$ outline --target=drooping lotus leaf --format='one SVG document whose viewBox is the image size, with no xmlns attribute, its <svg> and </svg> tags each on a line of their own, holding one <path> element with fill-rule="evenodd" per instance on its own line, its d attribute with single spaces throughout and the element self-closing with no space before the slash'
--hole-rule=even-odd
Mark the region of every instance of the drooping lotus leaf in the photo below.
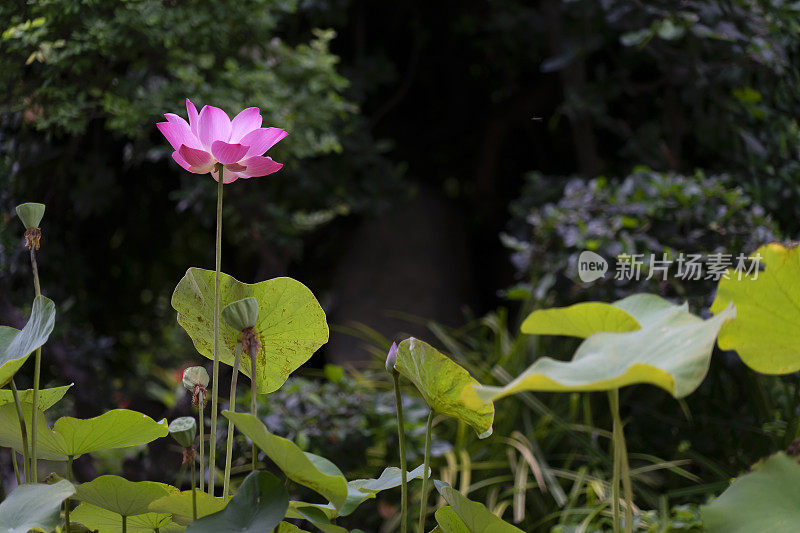
<svg viewBox="0 0 800 533">
<path fill-rule="evenodd" d="M 451 506 L 445 506 L 436 510 L 435 514 L 435 518 L 438 525 L 438 529 L 443 533 L 471 533 L 468 527 Z"/>
<path fill-rule="evenodd" d="M 456 418 L 471 426 L 482 439 L 491 435 L 494 416 L 494 406 L 492 402 L 479 399 L 472 393 L 467 403 L 463 399 L 463 394 L 466 388 L 471 392 L 479 383 L 462 367 L 428 344 L 413 337 L 402 341 L 399 345 L 394 369 L 413 383 L 428 404 L 435 412 Z"/>
<path fill-rule="evenodd" d="M 191 523 L 187 529 L 188 533 L 217 533 L 221 532 L 240 533 L 262 533 L 271 531 L 276 528 L 285 516 L 289 503 L 289 496 L 283 482 L 272 474 L 262 471 L 254 471 L 247 476 L 225 509 Z"/>
<path fill-rule="evenodd" d="M 37 296 L 34 300 L 31 311 L 31 316 L 21 331 L 7 326 L 0 326 L 0 386 L 7 384 L 27 359 L 32 352 L 46 343 L 53 329 L 55 321 L 55 306 L 53 301 L 43 296 Z"/>
<path fill-rule="evenodd" d="M 158 499 L 180 492 L 177 488 L 161 483 L 149 481 L 132 482 L 118 476 L 110 475 L 103 475 L 89 482 L 79 485 L 76 492 L 75 499 L 88 503 L 113 512 L 122 516 L 134 516 L 150 512 L 149 505 Z"/>
<path fill-rule="evenodd" d="M 470 500 L 444 482 L 435 479 L 434 484 L 436 488 L 455 513 L 459 517 L 472 533 L 524 533 L 520 529 L 504 521 L 492 513 L 482 504 Z"/>
<path fill-rule="evenodd" d="M 348 495 L 346 503 L 339 511 L 339 516 L 346 516 L 350 514 L 362 503 L 368 499 L 375 498 L 378 492 L 400 486 L 402 482 L 400 469 L 396 467 L 387 467 L 377 479 L 357 479 L 348 482 Z M 411 471 L 407 471 L 407 482 L 423 478 L 424 464 Z"/>
<path fill-rule="evenodd" d="M 142 413 L 125 409 L 115 409 L 90 419 L 79 419 L 71 417 L 63 417 L 57 420 L 52 430 L 47 425 L 43 417 L 37 418 L 37 454 L 40 459 L 60 461 L 66 461 L 71 456 L 76 458 L 84 454 L 102 450 L 128 447 L 147 443 L 168 434 L 168 426 L 166 420 L 157 422 Z M 13 404 L 0 406 L 0 446 L 11 447 L 21 453 L 22 447 L 18 416 Z M 26 415 L 26 421 L 29 434 L 33 428 L 29 411 Z"/>
<path fill-rule="evenodd" d="M 301 283 L 291 278 L 283 277 L 252 284 L 243 283 L 224 273 L 221 276 L 221 307 L 247 297 L 256 297 L 259 305 L 258 320 L 254 328 L 261 346 L 257 357 L 258 393 L 271 393 L 281 387 L 291 373 L 305 363 L 318 348 L 327 342 L 329 333 L 324 312 L 311 291 Z M 209 359 L 213 359 L 214 336 L 213 332 L 215 271 L 196 268 L 190 268 L 174 290 L 171 303 L 178 313 L 178 322 L 190 336 L 198 352 Z M 240 333 L 220 320 L 220 361 L 233 367 L 235 349 Z M 249 355 L 242 353 L 240 367 L 242 373 L 249 377 L 251 366 Z"/>
<path fill-rule="evenodd" d="M 608 390 L 638 383 L 649 383 L 664 389 L 677 398 L 682 398 L 695 390 L 706 376 L 716 336 L 721 326 L 736 314 L 732 305 L 714 317 L 704 320 L 690 313 L 686 305 L 674 305 L 654 295 L 638 294 L 614 303 L 635 317 L 641 325 L 641 329 L 623 333 L 607 332 L 595 333 L 581 343 L 571 361 L 565 362 L 543 357 L 538 360 L 515 379 L 503 387 L 479 387 L 477 397 L 495 400 L 520 391 L 552 391 L 556 392 Z"/>
<path fill-rule="evenodd" d="M 793 533 L 797 531 L 800 520 L 800 510 L 796 503 L 800 497 L 800 466 L 795 458 L 790 457 L 783 453 L 777 453 L 761 464 L 755 471 L 740 476 L 715 500 L 709 504 L 701 507 L 701 514 L 705 528 L 710 532 L 739 533 L 765 532 L 776 533 Z"/>
<path fill-rule="evenodd" d="M 603 331 L 610 332 L 627 332 L 639 329 L 640 325 L 634 317 L 622 308 L 615 305 L 601 302 L 583 302 L 566 307 L 536 310 L 525 319 L 521 326 L 521 331 L 526 334 L 539 335 L 560 335 L 586 338 L 595 333 Z"/>
<path fill-rule="evenodd" d="M 306 520 L 312 524 L 318 529 L 324 533 L 348 533 L 348 530 L 331 522 L 335 515 L 332 516 L 329 510 L 316 505 L 297 505 L 291 506 L 287 513 L 286 518 L 290 518 Z M 294 503 L 301 503 L 299 502 L 291 502 Z"/>
<path fill-rule="evenodd" d="M 716 297 L 710 311 L 715 314 L 721 313 L 732 303 L 736 308 L 736 317 L 722 327 L 717 341 L 722 350 L 735 350 L 744 362 L 752 369 L 765 374 L 786 374 L 800 370 L 800 338 L 797 334 L 797 326 L 800 322 L 800 247 L 787 248 L 777 243 L 773 243 L 760 247 L 752 256 L 761 256 L 760 262 L 766 268 L 756 274 L 740 274 L 731 270 L 727 271 L 730 279 L 719 279 Z"/>
<path fill-rule="evenodd" d="M 26 533 L 32 529 L 39 528 L 45 531 L 51 531 L 56 528 L 60 521 L 60 509 L 63 501 L 75 493 L 75 487 L 66 479 L 53 484 L 26 484 L 16 487 L 0 505 L 0 533 Z"/>
<path fill-rule="evenodd" d="M 69 385 L 39 390 L 38 407 L 40 411 L 45 411 L 60 401 L 73 384 Z M 31 409 L 33 401 L 33 388 L 19 391 L 20 402 L 23 404 L 23 408 Z M 13 393 L 9 390 L 4 389 L 0 391 L 0 406 L 14 403 Z"/>
<path fill-rule="evenodd" d="M 233 422 L 237 428 L 260 448 L 284 473 L 289 479 L 309 488 L 325 497 L 333 504 L 336 509 L 341 509 L 347 500 L 348 488 L 346 480 L 340 471 L 329 461 L 313 454 L 305 453 L 291 441 L 270 433 L 264 424 L 250 413 L 232 413 L 228 411 L 223 411 L 223 415 Z"/>
<path fill-rule="evenodd" d="M 92 531 L 99 531 L 103 533 L 122 533 L 122 516 L 113 512 L 88 503 L 82 503 L 71 512 L 71 522 L 83 524 Z M 151 513 L 145 513 L 126 518 L 126 529 L 127 533 L 173 533 L 183 532 L 185 528 L 171 521 L 169 514 Z"/>
<path fill-rule="evenodd" d="M 402 482 L 400 469 L 396 467 L 387 467 L 377 479 L 358 479 L 347 482 L 348 494 L 346 502 L 338 511 L 332 504 L 316 504 L 294 501 L 290 502 L 290 513 L 289 518 L 304 518 L 292 510 L 305 506 L 314 507 L 325 513 L 328 519 L 332 519 L 338 516 L 348 516 L 362 503 L 368 499 L 375 498 L 378 492 L 400 486 Z M 423 478 L 423 464 L 411 471 L 407 471 L 407 481 Z"/>
<path fill-rule="evenodd" d="M 185 526 L 193 521 L 193 514 L 192 491 L 191 490 L 169 495 L 153 501 L 149 506 L 149 511 L 154 513 L 169 514 L 172 516 L 172 520 L 178 524 Z M 221 498 L 217 498 L 197 489 L 196 494 L 196 499 L 197 517 L 200 518 L 220 511 L 225 508 L 226 504 Z"/>
</svg>

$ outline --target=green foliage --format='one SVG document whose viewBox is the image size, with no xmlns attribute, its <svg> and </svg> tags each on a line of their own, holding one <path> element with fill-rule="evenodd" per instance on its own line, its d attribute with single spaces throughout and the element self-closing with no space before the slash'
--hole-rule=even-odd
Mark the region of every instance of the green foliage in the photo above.
<svg viewBox="0 0 800 533">
<path fill-rule="evenodd" d="M 60 521 L 60 509 L 63 501 L 75 493 L 75 487 L 68 480 L 61 480 L 53 484 L 27 484 L 19 486 L 0 504 L 0 530 L 4 533 L 26 533 L 30 530 L 38 528 L 45 531 L 50 531 L 56 528 Z"/>
<path fill-rule="evenodd" d="M 164 420 L 157 422 L 141 413 L 125 409 L 116 409 L 90 419 L 79 419 L 71 417 L 58 418 L 51 431 L 43 417 L 39 417 L 37 429 L 39 457 L 46 460 L 67 461 L 70 457 L 77 458 L 84 454 L 108 449 L 121 448 L 145 444 L 168 434 L 168 423 Z M 22 444 L 18 418 L 13 404 L 0 406 L 0 445 L 11 447 L 21 452 Z M 32 426 L 30 413 L 26 413 L 26 424 L 30 434 Z"/>
<path fill-rule="evenodd" d="M 760 263 L 765 266 L 765 271 L 752 274 L 731 273 L 730 279 L 721 279 L 711 311 L 715 313 L 730 305 L 736 305 L 736 318 L 721 329 L 718 343 L 723 350 L 735 350 L 746 364 L 756 371 L 768 374 L 787 374 L 800 370 L 800 344 L 797 339 L 795 326 L 800 318 L 800 311 L 795 303 L 798 292 L 798 281 L 800 273 L 800 254 L 797 247 L 786 247 L 775 242 L 761 247 L 751 255 L 760 257 Z"/>
<path fill-rule="evenodd" d="M 99 531 L 113 533 L 119 533 L 123 532 L 121 515 L 109 510 L 83 502 L 71 512 L 71 520 L 79 523 L 94 531 Z M 126 518 L 126 533 L 153 533 L 157 530 L 161 533 L 175 533 L 182 532 L 184 528 L 171 522 L 169 515 L 156 513 L 145 513 Z"/>
<path fill-rule="evenodd" d="M 74 385 L 70 385 L 44 389 L 39 390 L 39 400 L 38 407 L 40 411 L 46 411 L 61 400 L 69 389 Z M 23 405 L 32 407 L 33 389 L 19 390 L 19 395 L 20 401 Z M 0 391 L 0 406 L 13 403 L 13 395 L 11 391 L 4 389 Z"/>
<path fill-rule="evenodd" d="M 314 352 L 328 340 L 328 328 L 324 312 L 311 291 L 301 283 L 290 278 L 278 278 L 253 284 L 243 283 L 224 273 L 221 282 L 221 301 L 223 306 L 251 296 L 258 301 L 259 308 L 258 319 L 254 329 L 261 347 L 258 352 L 256 366 L 259 394 L 274 392 L 284 383 L 290 374 L 308 360 Z M 173 293 L 172 305 L 178 312 L 178 322 L 187 331 L 199 353 L 210 359 L 214 359 L 214 271 L 190 268 Z M 220 338 L 220 361 L 232 367 L 237 343 L 240 339 L 241 333 L 227 325 L 221 325 Z M 240 371 L 248 377 L 251 373 L 251 364 L 249 354 L 241 353 Z"/>
<path fill-rule="evenodd" d="M 103 475 L 89 482 L 80 484 L 77 489 L 75 499 L 79 500 L 126 517 L 149 513 L 149 504 L 168 495 L 178 493 L 178 489 L 165 484 L 150 481 L 132 482 L 118 476 L 110 475 Z"/>
<path fill-rule="evenodd" d="M 522 323 L 521 328 L 522 333 L 534 335 L 565 335 L 586 338 L 597 332 L 627 332 L 640 329 L 641 325 L 632 315 L 617 305 L 598 302 L 583 302 L 564 308 L 546 309 L 533 311 Z"/>
<path fill-rule="evenodd" d="M 748 253 L 762 244 L 776 239 L 778 232 L 775 224 L 758 204 L 726 175 L 707 176 L 699 171 L 692 175 L 656 172 L 645 168 L 637 168 L 632 174 L 622 179 L 595 178 L 590 180 L 570 179 L 563 187 L 563 194 L 555 201 L 542 205 L 542 191 L 553 187 L 555 179 L 532 173 L 520 198 L 512 206 L 511 233 L 504 236 L 504 241 L 513 251 L 512 260 L 522 279 L 522 297 L 550 305 L 564 305 L 587 300 L 616 300 L 636 292 L 654 292 L 666 297 L 686 298 L 694 306 L 705 309 L 711 302 L 715 286 L 714 280 L 685 280 L 677 278 L 675 261 L 679 254 Z M 577 273 L 577 257 L 582 250 L 591 250 L 609 260 L 620 254 L 641 254 L 644 264 L 640 280 L 615 283 L 608 278 L 588 284 L 580 283 Z M 673 262 L 666 282 L 658 275 L 646 280 L 651 253 L 660 260 L 665 253 Z"/>
<path fill-rule="evenodd" d="M 491 435 L 494 416 L 494 407 L 492 403 L 476 397 L 470 388 L 479 384 L 466 370 L 428 344 L 412 337 L 400 343 L 394 369 L 412 382 L 432 410 L 441 414 L 453 417 L 471 426 L 482 439 Z"/>
<path fill-rule="evenodd" d="M 228 411 L 223 411 L 223 415 L 235 423 L 236 427 L 256 444 L 284 473 L 288 478 L 297 483 L 312 489 L 326 498 L 339 510 L 346 502 L 348 492 L 347 482 L 339 469 L 329 461 L 317 455 L 305 453 L 293 443 L 269 432 L 265 425 L 252 415 L 248 413 L 232 413 Z"/>
<path fill-rule="evenodd" d="M 709 532 L 746 533 L 757 531 L 768 531 L 778 533 L 788 533 L 795 530 L 800 513 L 795 503 L 800 495 L 800 468 L 795 457 L 790 457 L 783 453 L 778 453 L 760 464 L 755 465 L 754 471 L 746 474 L 735 480 L 725 492 L 712 502 L 701 509 L 704 524 Z"/>
<path fill-rule="evenodd" d="M 638 383 L 648 383 L 661 387 L 677 398 L 687 396 L 701 384 L 707 373 L 715 340 L 721 326 L 735 315 L 734 308 L 729 306 L 712 319 L 704 320 L 688 312 L 686 304 L 678 306 L 654 295 L 641 294 L 628 297 L 613 304 L 641 325 L 640 329 L 627 332 L 597 332 L 583 342 L 568 363 L 545 357 L 540 358 L 524 372 L 504 387 L 483 387 L 478 395 L 490 401 L 521 391 L 544 391 L 557 392 L 611 390 Z M 574 307 L 555 311 L 550 317 L 566 321 L 569 327 L 574 317 Z"/>
<path fill-rule="evenodd" d="M 7 326 L 0 326 L 0 386 L 7 384 L 27 359 L 29 355 L 47 341 L 54 327 L 55 315 L 55 305 L 53 301 L 43 296 L 38 296 L 34 299 L 30 318 L 21 331 Z"/>
<path fill-rule="evenodd" d="M 193 490 L 170 494 L 162 497 L 151 502 L 148 508 L 150 512 L 162 514 L 169 514 L 174 522 L 182 526 L 190 524 L 193 520 L 193 496 L 196 500 L 196 507 L 198 519 L 218 512 L 224 509 L 227 504 L 220 498 L 216 498 L 205 492 L 197 490 Z"/>
<path fill-rule="evenodd" d="M 245 479 L 236 494 L 223 510 L 196 521 L 189 525 L 186 532 L 193 533 L 214 533 L 224 531 L 247 533 L 260 533 L 273 530 L 281 521 L 285 515 L 289 505 L 289 496 L 282 481 L 270 473 L 256 471 L 249 474 Z"/>
</svg>

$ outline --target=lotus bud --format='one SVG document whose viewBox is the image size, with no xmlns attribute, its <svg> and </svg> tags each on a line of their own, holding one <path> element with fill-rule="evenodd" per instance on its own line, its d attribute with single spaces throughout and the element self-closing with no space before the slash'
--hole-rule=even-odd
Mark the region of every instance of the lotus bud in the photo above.
<svg viewBox="0 0 800 533">
<path fill-rule="evenodd" d="M 189 448 L 193 446 L 197 431 L 197 425 L 195 419 L 192 417 L 181 417 L 174 420 L 169 424 L 168 429 L 171 436 L 184 448 Z"/>
<path fill-rule="evenodd" d="M 386 371 L 390 374 L 396 372 L 395 367 L 397 357 L 398 347 L 396 343 L 397 342 L 393 342 L 390 348 L 387 356 L 385 365 Z"/>
<path fill-rule="evenodd" d="M 183 386 L 188 390 L 194 392 L 195 388 L 199 386 L 204 389 L 208 386 L 209 380 L 209 375 L 204 367 L 198 366 L 188 368 L 184 371 L 182 380 L 183 382 Z"/>
<path fill-rule="evenodd" d="M 38 228 L 45 211 L 45 205 L 40 203 L 32 203 L 28 202 L 17 206 L 16 209 L 18 216 L 27 229 L 31 229 Z"/>
<path fill-rule="evenodd" d="M 248 297 L 227 305 L 222 311 L 222 318 L 230 327 L 239 331 L 254 327 L 257 321 L 259 309 L 256 297 Z"/>
</svg>

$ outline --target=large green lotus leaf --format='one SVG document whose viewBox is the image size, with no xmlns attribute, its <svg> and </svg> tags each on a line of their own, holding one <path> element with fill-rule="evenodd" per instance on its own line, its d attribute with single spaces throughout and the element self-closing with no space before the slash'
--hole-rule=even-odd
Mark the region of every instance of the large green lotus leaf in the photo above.
<svg viewBox="0 0 800 533">
<path fill-rule="evenodd" d="M 45 389 L 41 389 L 39 392 L 38 407 L 40 411 L 45 411 L 60 401 L 73 384 L 69 385 Z M 33 389 L 19 390 L 19 397 L 23 407 L 28 409 L 32 408 L 33 398 Z M 14 403 L 12 391 L 4 389 L 0 391 L 0 406 Z"/>
<path fill-rule="evenodd" d="M 639 329 L 640 325 L 634 317 L 623 309 L 615 305 L 601 302 L 585 302 L 566 307 L 537 310 L 531 313 L 524 321 L 521 326 L 521 331 L 526 334 L 539 335 L 561 335 L 585 338 L 597 332 L 627 332 Z"/>
<path fill-rule="evenodd" d="M 325 507 L 313 504 L 304 504 L 301 502 L 290 502 L 290 507 L 285 518 L 306 520 L 312 524 L 318 529 L 324 533 L 348 533 L 348 530 L 340 526 L 333 524 L 331 520 L 336 516 L 335 511 L 332 513 Z"/>
<path fill-rule="evenodd" d="M 31 311 L 31 315 L 26 325 L 20 330 L 6 326 L 0 326 L 0 386 L 5 386 L 25 362 L 31 353 L 46 343 L 53 329 L 55 320 L 55 306 L 53 301 L 43 296 L 37 296 L 34 300 Z"/>
<path fill-rule="evenodd" d="M 177 488 L 161 483 L 149 481 L 132 482 L 118 476 L 110 475 L 103 475 L 91 481 L 78 486 L 75 499 L 91 504 L 124 516 L 133 516 L 150 512 L 149 505 L 158 499 L 180 492 Z"/>
<path fill-rule="evenodd" d="M 525 533 L 518 528 L 504 521 L 492 513 L 482 504 L 470 500 L 444 482 L 435 479 L 434 485 L 445 500 L 452 508 L 455 513 L 464 523 L 472 533 Z"/>
<path fill-rule="evenodd" d="M 185 526 L 193 521 L 193 504 L 192 491 L 191 490 L 169 495 L 153 501 L 149 506 L 149 511 L 157 513 L 168 514 L 172 515 L 172 520 L 177 523 Z M 197 515 L 198 519 L 220 511 L 225 508 L 226 504 L 221 498 L 217 498 L 197 489 L 196 494 L 196 501 Z"/>
<path fill-rule="evenodd" d="M 0 533 L 26 533 L 32 529 L 39 528 L 45 531 L 51 531 L 56 528 L 60 521 L 60 509 L 63 501 L 75 493 L 75 487 L 66 479 L 53 484 L 27 484 L 16 487 L 11 493 L 0 505 Z"/>
<path fill-rule="evenodd" d="M 795 458 L 790 457 L 783 453 L 777 453 L 761 464 L 755 471 L 739 476 L 716 500 L 700 508 L 704 525 L 709 532 L 732 533 L 749 533 L 758 532 L 781 533 L 796 533 L 800 522 L 800 507 L 796 504 L 800 498 L 800 466 Z"/>
<path fill-rule="evenodd" d="M 191 523 L 186 531 L 192 533 L 218 533 L 222 532 L 239 533 L 263 533 L 270 532 L 279 525 L 286 513 L 289 503 L 289 496 L 283 482 L 275 476 L 267 472 L 261 471 L 254 471 L 249 474 L 242 483 L 235 495 L 223 510 Z"/>
<path fill-rule="evenodd" d="M 90 419 L 80 419 L 69 417 L 63 417 L 57 420 L 51 431 L 42 417 L 37 417 L 37 454 L 40 459 L 62 461 L 67 461 L 70 455 L 76 458 L 84 454 L 102 450 L 128 447 L 147 443 L 168 434 L 168 425 L 165 419 L 158 422 L 139 412 L 123 409 L 116 409 Z M 17 413 L 13 404 L 0 406 L 0 446 L 11 447 L 21 453 L 22 443 Z M 26 414 L 28 432 L 33 427 L 29 410 Z"/>
<path fill-rule="evenodd" d="M 293 524 L 288 522 L 281 522 L 277 528 L 276 533 L 310 533 L 306 531 L 308 530 L 304 530 Z"/>
<path fill-rule="evenodd" d="M 748 367 L 759 372 L 769 374 L 786 374 L 800 370 L 800 337 L 796 334 L 800 323 L 800 247 L 787 248 L 777 243 L 773 243 L 760 247 L 753 256 L 760 255 L 764 270 L 755 275 L 739 274 L 731 270 L 727 271 L 731 279 L 719 279 L 716 297 L 711 307 L 712 313 L 717 314 L 724 311 L 732 302 L 736 308 L 736 317 L 721 328 L 718 343 L 722 350 L 735 350 Z"/>
<path fill-rule="evenodd" d="M 473 393 L 466 402 L 462 399 L 465 389 L 473 390 L 479 383 L 462 367 L 428 344 L 413 337 L 400 342 L 394 369 L 414 384 L 430 407 L 436 412 L 457 418 L 474 428 L 480 438 L 491 436 L 494 415 L 494 406 L 492 402 L 480 400 Z"/>
<path fill-rule="evenodd" d="M 339 470 L 330 462 L 318 456 L 305 453 L 291 441 L 270 433 L 264 424 L 250 413 L 232 413 L 228 411 L 223 411 L 223 415 L 233 422 L 235 426 L 269 456 L 272 461 L 281 469 L 288 478 L 315 491 L 328 499 L 336 509 L 340 509 L 345 503 L 348 495 L 348 488 L 346 480 Z"/>
<path fill-rule="evenodd" d="M 71 522 L 83 524 L 92 531 L 98 531 L 104 533 L 122 533 L 122 516 L 106 509 L 84 502 L 71 512 Z M 184 531 L 184 527 L 174 523 L 170 519 L 170 515 L 157 513 L 145 513 L 126 518 L 126 529 L 127 533 L 173 533 L 178 533 Z"/>
<path fill-rule="evenodd" d="M 291 373 L 307 361 L 318 348 L 327 342 L 329 333 L 324 312 L 311 291 L 301 283 L 291 278 L 283 277 L 252 284 L 243 283 L 224 273 L 221 276 L 221 308 L 235 301 L 248 297 L 256 297 L 259 305 L 258 321 L 254 329 L 261 345 L 257 358 L 258 392 L 263 394 L 273 392 L 281 387 Z M 213 333 L 215 272 L 191 267 L 173 292 L 172 305 L 178 312 L 178 322 L 190 336 L 198 352 L 209 359 L 213 359 L 214 337 Z M 233 367 L 236 342 L 241 334 L 220 320 L 220 361 Z M 251 363 L 248 355 L 243 353 L 241 357 L 240 369 L 246 376 L 250 375 Z"/>
<path fill-rule="evenodd" d="M 707 321 L 688 312 L 686 305 L 674 305 L 654 295 L 641 294 L 629 297 L 616 303 L 635 317 L 642 327 L 636 331 L 620 333 L 602 332 L 594 334 L 582 342 L 571 361 L 565 362 L 543 357 L 538 360 L 515 379 L 503 387 L 479 387 L 477 397 L 494 400 L 521 391 L 552 391 L 559 392 L 608 390 L 638 383 L 648 383 L 661 387 L 677 398 L 682 398 L 695 390 L 705 377 L 718 331 L 723 324 L 736 315 L 732 305 Z"/>
<path fill-rule="evenodd" d="M 468 527 L 451 506 L 445 506 L 436 510 L 435 514 L 435 518 L 438 525 L 438 529 L 443 533 L 471 533 Z"/>
</svg>

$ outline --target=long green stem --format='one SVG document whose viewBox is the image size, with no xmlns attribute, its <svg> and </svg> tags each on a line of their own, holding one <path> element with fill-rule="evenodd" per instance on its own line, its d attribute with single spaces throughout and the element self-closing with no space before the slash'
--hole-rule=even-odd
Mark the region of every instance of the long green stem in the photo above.
<svg viewBox="0 0 800 533">
<path fill-rule="evenodd" d="M 256 348 L 256 353 L 248 354 L 251 361 L 251 413 L 254 418 L 258 419 L 258 411 L 257 396 L 258 392 L 256 366 L 258 353 Z M 257 468 L 257 449 L 255 444 L 253 441 L 251 450 L 252 460 L 252 469 L 254 472 Z"/>
<path fill-rule="evenodd" d="M 402 400 L 399 383 L 399 372 L 393 372 L 397 419 L 398 423 L 398 432 L 401 474 L 401 533 L 407 533 L 407 508 L 408 504 L 407 485 L 407 467 L 404 426 L 402 404 Z"/>
<path fill-rule="evenodd" d="M 217 212 L 216 225 L 215 283 L 214 318 L 214 356 L 212 378 L 212 392 L 211 423 L 209 451 L 209 494 L 214 496 L 216 469 L 216 439 L 218 404 L 218 383 L 220 348 L 220 313 L 221 287 L 221 251 L 222 229 L 223 181 L 223 166 L 218 164 Z"/>
<path fill-rule="evenodd" d="M 625 519 L 624 524 L 626 533 L 631 533 L 633 528 L 633 502 L 632 487 L 623 427 L 619 412 L 619 389 L 609 390 L 609 401 L 613 422 L 613 430 L 612 435 L 613 439 L 614 463 L 612 493 L 614 509 L 614 525 L 615 531 L 620 531 L 620 511 L 619 507 L 620 495 L 620 477 L 622 481 L 625 501 Z"/>
<path fill-rule="evenodd" d="M 65 511 L 65 533 L 70 533 L 70 498 L 68 498 L 64 501 Z M 66 472 L 67 478 L 70 482 L 74 482 L 73 468 L 74 456 L 68 456 L 67 470 Z"/>
<path fill-rule="evenodd" d="M 198 394 L 199 441 L 199 489 L 201 492 L 205 490 L 204 481 L 205 473 L 204 450 L 205 446 L 204 427 L 204 415 L 205 397 L 204 393 L 201 389 Z"/>
<path fill-rule="evenodd" d="M 425 533 L 425 525 L 427 514 L 428 486 L 428 474 L 430 466 L 430 453 L 432 426 L 434 411 L 430 408 L 426 426 L 425 448 L 424 457 L 423 476 L 422 489 L 418 533 Z"/>
<path fill-rule="evenodd" d="M 234 424 L 232 420 L 228 418 L 228 425 L 225 469 L 224 476 L 223 497 L 223 501 L 227 502 L 229 497 L 231 467 L 232 459 L 232 452 L 234 436 Z M 231 385 L 229 405 L 229 411 L 235 412 L 236 389 L 241 355 L 241 342 L 239 341 L 236 346 L 234 359 L 234 363 L 231 380 Z"/>
<path fill-rule="evenodd" d="M 195 471 L 196 467 L 194 460 L 192 460 L 191 469 L 191 478 L 192 496 L 192 500 L 193 520 L 197 520 L 196 487 L 196 475 Z"/>
<path fill-rule="evenodd" d="M 127 533 L 127 517 L 124 515 L 122 515 L 122 533 Z"/>
<path fill-rule="evenodd" d="M 37 433 L 36 429 L 38 420 L 38 412 L 41 365 L 41 347 L 38 347 L 35 353 L 33 388 L 32 427 L 34 428 L 31 435 L 31 476 L 34 483 L 38 481 L 37 439 Z M 40 284 L 35 250 L 35 246 L 31 243 L 30 250 L 30 255 L 34 282 L 35 296 L 41 296 Z"/>
<path fill-rule="evenodd" d="M 19 470 L 17 458 L 17 452 L 11 447 L 11 456 L 12 464 L 16 479 L 17 485 L 21 485 L 22 483 Z"/>
<path fill-rule="evenodd" d="M 24 478 L 26 483 L 30 481 L 29 454 L 27 433 L 24 415 L 17 388 L 13 377 L 10 382 L 13 397 L 15 404 L 20 426 L 24 467 Z"/>
</svg>

